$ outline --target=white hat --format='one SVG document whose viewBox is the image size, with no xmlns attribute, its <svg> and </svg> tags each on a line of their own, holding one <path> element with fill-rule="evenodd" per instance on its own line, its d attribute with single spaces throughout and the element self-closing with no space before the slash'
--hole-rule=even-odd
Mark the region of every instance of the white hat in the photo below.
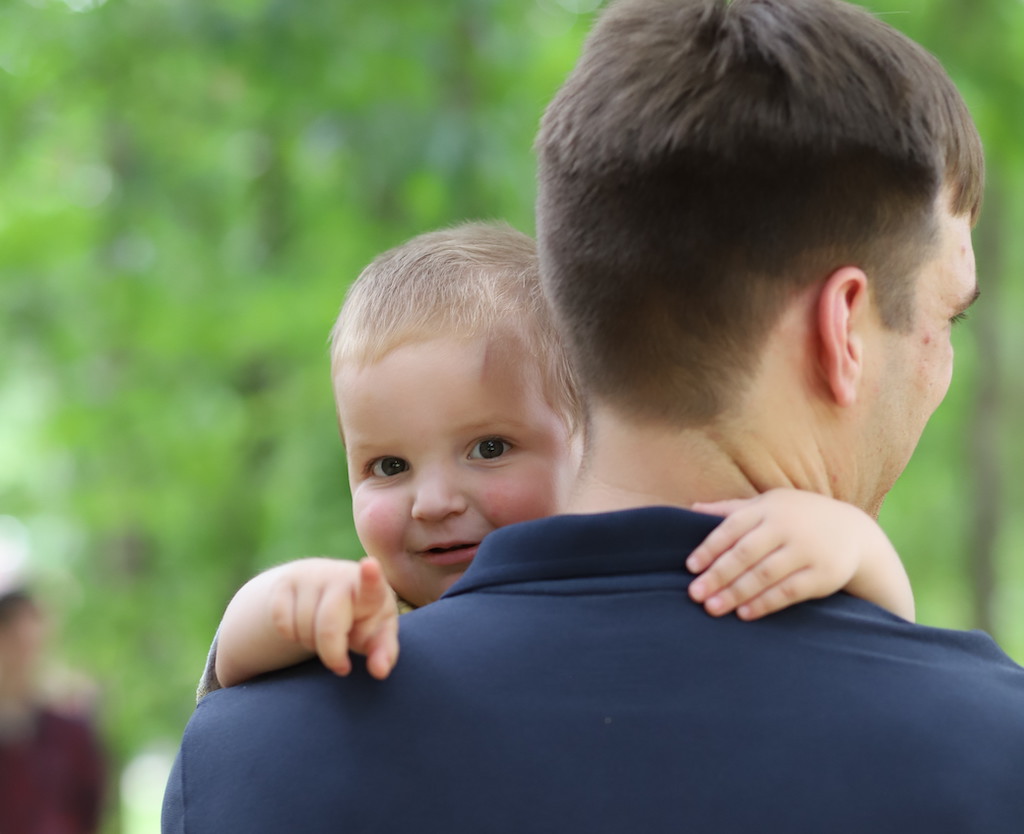
<svg viewBox="0 0 1024 834">
<path fill-rule="evenodd" d="M 21 521 L 11 516 L 0 516 L 0 597 L 19 591 L 25 590 L 28 580 L 27 574 L 29 546 L 27 529 Z"/>
</svg>

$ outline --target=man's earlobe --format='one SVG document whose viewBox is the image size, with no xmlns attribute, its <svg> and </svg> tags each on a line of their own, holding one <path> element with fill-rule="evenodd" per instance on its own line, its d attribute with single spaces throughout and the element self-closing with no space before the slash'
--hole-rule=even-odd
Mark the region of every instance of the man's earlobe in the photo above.
<svg viewBox="0 0 1024 834">
<path fill-rule="evenodd" d="M 863 374 L 864 359 L 862 326 L 864 314 L 870 306 L 867 276 L 857 267 L 843 267 L 832 274 L 825 283 L 819 296 L 818 307 L 818 321 L 820 368 L 823 378 L 837 405 L 847 408 L 856 402 Z"/>
</svg>

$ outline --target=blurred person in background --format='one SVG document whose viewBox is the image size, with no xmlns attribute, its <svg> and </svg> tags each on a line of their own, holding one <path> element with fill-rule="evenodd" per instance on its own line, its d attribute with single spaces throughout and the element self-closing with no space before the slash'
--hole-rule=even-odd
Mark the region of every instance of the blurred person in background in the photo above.
<svg viewBox="0 0 1024 834">
<path fill-rule="evenodd" d="M 0 576 L 0 834 L 91 834 L 98 831 L 104 795 L 105 774 L 104 757 L 90 715 L 79 699 L 53 699 L 42 684 L 41 668 L 46 654 L 49 625 L 42 607 L 23 582 Z"/>
</svg>

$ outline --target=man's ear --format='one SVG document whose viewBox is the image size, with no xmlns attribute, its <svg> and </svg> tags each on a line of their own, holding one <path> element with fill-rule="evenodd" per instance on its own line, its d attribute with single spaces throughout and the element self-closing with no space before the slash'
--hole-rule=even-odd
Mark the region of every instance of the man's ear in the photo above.
<svg viewBox="0 0 1024 834">
<path fill-rule="evenodd" d="M 864 328 L 870 309 L 870 303 L 867 275 L 857 267 L 844 267 L 831 274 L 823 287 L 818 300 L 818 322 L 820 367 L 823 378 L 838 406 L 848 407 L 856 401 L 864 369 Z"/>
</svg>

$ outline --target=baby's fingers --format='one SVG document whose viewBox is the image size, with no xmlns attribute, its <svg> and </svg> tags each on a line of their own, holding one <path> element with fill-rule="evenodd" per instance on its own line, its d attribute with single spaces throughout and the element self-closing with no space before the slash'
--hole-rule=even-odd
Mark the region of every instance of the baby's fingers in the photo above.
<svg viewBox="0 0 1024 834">
<path fill-rule="evenodd" d="M 813 572 L 792 548 L 781 545 L 743 570 L 729 585 L 706 599 L 704 608 L 715 617 L 736 610 L 741 619 L 753 619 L 810 597 L 813 590 Z"/>
<path fill-rule="evenodd" d="M 386 619 L 378 628 L 365 642 L 363 648 L 367 658 L 367 669 L 372 676 L 380 680 L 387 678 L 397 662 L 399 645 L 398 640 L 398 621 L 396 613 L 395 617 Z"/>
<path fill-rule="evenodd" d="M 784 609 L 814 596 L 810 583 L 809 571 L 801 570 L 787 576 L 779 582 L 739 605 L 737 615 L 741 620 L 752 621 Z"/>
<path fill-rule="evenodd" d="M 326 667 L 343 676 L 351 672 L 351 661 L 349 656 L 350 642 L 350 633 L 353 627 L 353 608 L 352 589 L 341 585 L 328 585 L 322 592 L 317 604 L 313 627 L 314 634 L 311 646 Z"/>
<path fill-rule="evenodd" d="M 729 516 L 710 533 L 698 547 L 693 550 L 686 561 L 686 567 L 693 573 L 701 573 L 728 551 L 744 536 L 750 533 L 760 522 L 760 516 L 752 513 L 739 513 Z"/>
<path fill-rule="evenodd" d="M 776 532 L 768 526 L 757 524 L 733 539 L 732 543 L 720 553 L 711 565 L 691 583 L 689 591 L 691 598 L 698 602 L 710 602 L 715 596 L 721 596 L 735 583 L 744 578 L 743 586 L 751 585 L 751 578 L 766 577 L 736 603 L 728 596 L 719 599 L 714 606 L 709 607 L 709 612 L 714 614 L 727 613 L 740 601 L 755 594 L 779 578 L 767 576 L 775 570 L 775 565 L 764 564 L 766 557 L 774 553 L 782 544 Z M 733 516 L 723 523 L 723 527 L 740 516 Z M 705 542 L 711 541 L 714 533 Z M 714 609 L 721 606 L 721 610 Z"/>
<path fill-rule="evenodd" d="M 398 655 L 398 611 L 393 592 L 384 578 L 379 563 L 370 556 L 360 562 L 360 582 L 354 598 L 354 614 L 352 630 L 349 637 L 350 649 L 366 655 L 368 671 L 379 679 L 386 678 L 394 666 Z"/>
</svg>

